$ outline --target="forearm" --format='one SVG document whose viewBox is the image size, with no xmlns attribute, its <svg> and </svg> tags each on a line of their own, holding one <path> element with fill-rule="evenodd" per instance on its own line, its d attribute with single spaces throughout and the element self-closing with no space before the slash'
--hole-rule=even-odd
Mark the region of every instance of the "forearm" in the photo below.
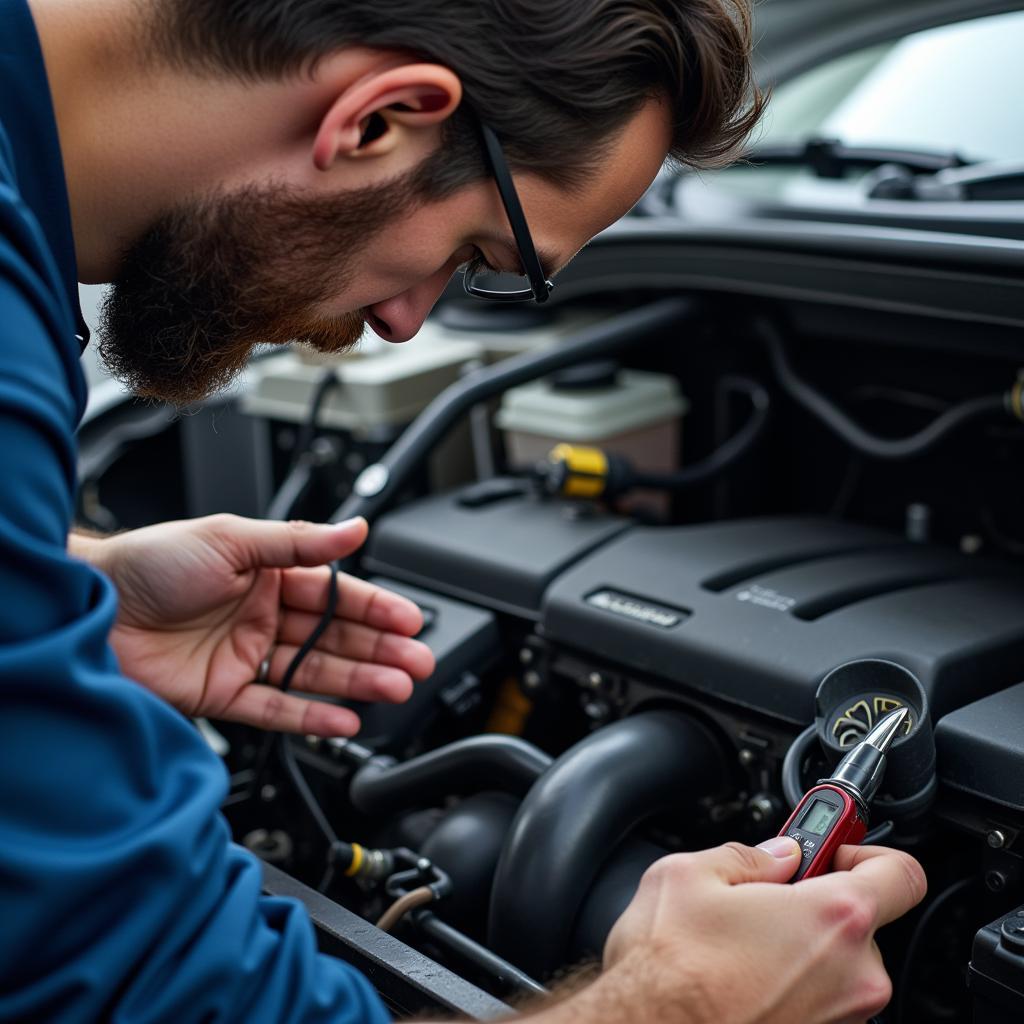
<svg viewBox="0 0 1024 1024">
<path fill-rule="evenodd" d="M 656 955 L 647 956 L 638 951 L 598 976 L 590 972 L 570 981 L 567 986 L 559 988 L 551 1000 L 542 1004 L 522 1018 L 523 1024 L 623 1024 L 636 1019 L 665 1021 L 671 1024 L 695 1024 L 699 1020 L 682 991 L 685 986 L 658 984 Z M 673 994 L 671 999 L 665 998 L 668 993 Z"/>
</svg>

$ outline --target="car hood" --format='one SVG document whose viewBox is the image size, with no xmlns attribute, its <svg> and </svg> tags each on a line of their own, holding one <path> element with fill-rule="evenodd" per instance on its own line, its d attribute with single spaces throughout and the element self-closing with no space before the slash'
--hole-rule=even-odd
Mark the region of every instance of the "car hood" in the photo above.
<svg viewBox="0 0 1024 1024">
<path fill-rule="evenodd" d="M 779 84 L 834 57 L 917 31 L 967 19 L 1018 10 L 1024 7 L 1024 0 L 826 0 L 765 0 L 756 6 L 756 46 L 758 77 L 765 84 Z"/>
</svg>

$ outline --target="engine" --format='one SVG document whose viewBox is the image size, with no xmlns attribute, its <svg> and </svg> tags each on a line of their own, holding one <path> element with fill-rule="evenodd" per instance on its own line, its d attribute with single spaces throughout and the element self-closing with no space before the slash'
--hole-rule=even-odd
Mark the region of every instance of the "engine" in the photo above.
<svg viewBox="0 0 1024 1024">
<path fill-rule="evenodd" d="M 969 389 L 996 396 L 963 411 L 962 355 L 942 356 L 947 397 L 929 406 L 888 361 L 885 386 L 858 381 L 861 418 L 815 402 L 823 396 L 794 369 L 790 339 L 767 327 L 672 299 L 584 323 L 566 343 L 509 356 L 460 377 L 390 446 L 378 446 L 340 493 L 352 493 L 335 515 L 368 514 L 374 530 L 356 571 L 418 603 L 438 668 L 403 706 L 358 706 L 364 726 L 356 740 L 264 739 L 223 725 L 234 786 L 226 810 L 237 838 L 266 860 L 268 891 L 298 894 L 310 907 L 325 947 L 356 961 L 400 1012 L 448 1007 L 483 1018 L 543 989 L 575 965 L 593 963 L 646 868 L 661 856 L 733 840 L 756 843 L 777 832 L 800 796 L 889 710 L 906 706 L 911 726 L 893 747 L 882 791 L 874 803 L 869 840 L 907 848 L 924 863 L 933 895 L 923 909 L 883 931 L 880 943 L 897 987 L 892 1020 L 959 1021 L 991 996 L 1000 1013 L 1024 988 L 1024 958 L 1003 935 L 1023 898 L 1020 854 L 1024 807 L 1024 590 L 1016 543 L 994 525 L 1011 519 L 1017 491 L 1001 485 L 983 500 L 956 480 L 997 478 L 1018 456 L 1022 430 L 1004 408 L 1015 377 L 996 356 Z M 579 405 L 579 422 L 603 388 L 638 388 L 645 398 L 600 406 L 622 436 L 598 451 L 565 443 L 538 460 L 560 438 L 533 386 L 550 380 Z M 492 431 L 503 419 L 520 425 L 489 466 L 440 486 L 422 471 L 440 443 L 467 419 Z M 720 339 L 725 356 L 701 350 L 701 369 L 655 353 L 607 368 L 630 344 L 674 337 L 681 321 Z M 679 414 L 684 405 L 674 390 L 644 376 L 669 369 L 688 393 L 691 442 L 680 465 L 676 430 L 646 433 L 633 422 L 638 400 Z M 322 518 L 339 487 L 330 457 L 317 487 L 292 489 L 293 512 Z M 320 425 L 313 432 L 355 452 L 359 439 Z M 533 416 L 543 447 L 524 445 L 520 424 Z M 976 526 L 982 513 L 992 521 L 991 543 Z M 850 368 L 821 371 L 834 383 Z M 557 377 L 569 365 L 582 377 Z"/>
</svg>

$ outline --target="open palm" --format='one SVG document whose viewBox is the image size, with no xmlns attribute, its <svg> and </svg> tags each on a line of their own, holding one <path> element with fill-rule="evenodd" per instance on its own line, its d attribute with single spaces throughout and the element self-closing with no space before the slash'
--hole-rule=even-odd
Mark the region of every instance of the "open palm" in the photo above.
<svg viewBox="0 0 1024 1024">
<path fill-rule="evenodd" d="M 433 670 L 433 655 L 425 645 L 411 638 L 422 628 L 422 614 L 409 600 L 352 577 L 341 576 L 335 618 L 295 675 L 288 694 L 278 689 L 290 660 L 321 618 L 326 602 L 329 578 L 326 563 L 353 553 L 366 540 L 367 524 L 359 519 L 333 526 L 259 521 L 222 515 L 143 528 L 99 542 L 96 563 L 113 579 L 120 597 L 118 617 L 110 638 L 123 671 L 189 715 L 228 719 L 270 729 L 322 735 L 353 735 L 359 728 L 358 716 L 349 709 L 305 697 L 301 693 L 361 700 L 402 702 L 412 693 L 413 680 L 424 678 Z M 268 686 L 255 684 L 262 660 L 269 656 Z"/>
</svg>

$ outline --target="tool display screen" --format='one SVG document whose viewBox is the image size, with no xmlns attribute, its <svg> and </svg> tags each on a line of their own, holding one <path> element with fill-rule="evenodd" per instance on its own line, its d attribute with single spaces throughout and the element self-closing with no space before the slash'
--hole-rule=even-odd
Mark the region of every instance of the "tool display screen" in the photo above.
<svg viewBox="0 0 1024 1024">
<path fill-rule="evenodd" d="M 841 808 L 829 801 L 815 798 L 812 802 L 796 826 L 810 832 L 821 835 L 825 834 L 839 816 Z"/>
</svg>

